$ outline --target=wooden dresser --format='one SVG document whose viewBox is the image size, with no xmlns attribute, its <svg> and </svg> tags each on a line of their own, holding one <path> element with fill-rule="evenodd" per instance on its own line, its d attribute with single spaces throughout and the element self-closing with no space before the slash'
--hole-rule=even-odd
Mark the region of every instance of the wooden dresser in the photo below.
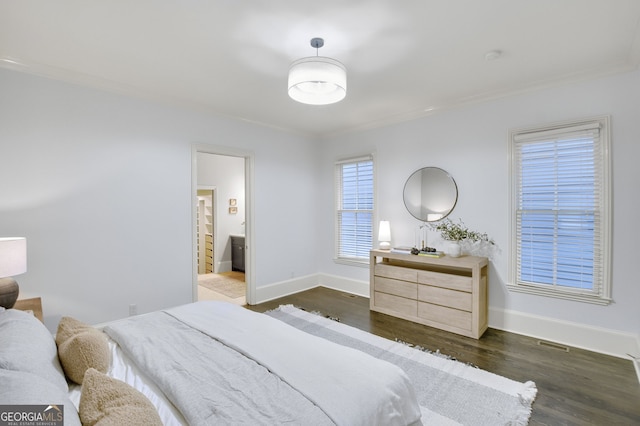
<svg viewBox="0 0 640 426">
<path fill-rule="evenodd" d="M 370 255 L 370 309 L 376 311 L 477 339 L 481 337 L 488 326 L 488 259 L 484 257 L 464 256 L 456 258 L 445 256 L 439 258 L 393 253 L 382 250 L 371 250 Z"/>
</svg>

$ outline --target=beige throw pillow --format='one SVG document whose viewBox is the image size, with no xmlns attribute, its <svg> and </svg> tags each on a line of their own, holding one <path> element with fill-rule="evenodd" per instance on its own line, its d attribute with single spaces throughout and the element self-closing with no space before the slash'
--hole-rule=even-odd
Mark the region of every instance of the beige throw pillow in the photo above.
<svg viewBox="0 0 640 426">
<path fill-rule="evenodd" d="M 162 422 L 154 406 L 143 394 L 124 382 L 105 375 L 94 369 L 89 369 L 85 372 L 79 407 L 80 420 L 84 426 L 119 426 L 123 425 L 134 426 L 162 426 Z"/>
<path fill-rule="evenodd" d="M 71 317 L 63 317 L 60 321 L 56 335 L 56 343 L 58 347 L 58 357 L 67 378 L 80 385 L 83 381 L 85 371 L 91 367 L 101 372 L 106 373 L 110 364 L 110 354 L 107 341 L 105 336 L 102 332 Z"/>
</svg>

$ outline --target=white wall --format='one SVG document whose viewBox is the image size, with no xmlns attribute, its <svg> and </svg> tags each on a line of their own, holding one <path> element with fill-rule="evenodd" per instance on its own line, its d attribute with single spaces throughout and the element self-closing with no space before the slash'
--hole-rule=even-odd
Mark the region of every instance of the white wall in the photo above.
<svg viewBox="0 0 640 426">
<path fill-rule="evenodd" d="M 392 245 L 414 245 L 415 228 L 420 224 L 405 209 L 402 197 L 403 184 L 413 171 L 424 166 L 438 166 L 451 173 L 459 186 L 459 201 L 450 218 L 462 218 L 470 228 L 487 233 L 497 242 L 501 251 L 492 263 L 490 271 L 490 325 L 504 325 L 518 316 L 532 320 L 551 319 L 551 323 L 585 327 L 591 331 L 603 329 L 629 337 L 640 335 L 640 287 L 635 263 L 638 255 L 636 228 L 640 206 L 640 168 L 637 163 L 640 156 L 640 71 L 552 89 L 538 91 L 437 113 L 421 119 L 384 128 L 331 138 L 324 142 L 320 181 L 331 182 L 333 162 L 337 159 L 376 151 L 378 210 L 379 216 L 391 221 Z M 608 114 L 612 116 L 613 212 L 613 244 L 612 285 L 614 302 L 608 307 L 531 295 L 511 293 L 507 290 L 509 245 L 509 184 L 508 131 L 513 128 Z M 324 230 L 319 233 L 321 253 L 332 253 L 332 190 L 327 184 L 321 190 L 320 214 L 326 218 Z M 336 264 L 329 255 L 323 257 L 318 267 L 323 274 L 347 277 L 355 280 L 368 281 L 368 270 Z M 439 236 L 430 232 L 428 244 L 437 245 Z"/>
<path fill-rule="evenodd" d="M 255 160 L 255 278 L 257 287 L 288 279 L 293 275 L 308 275 L 316 272 L 314 248 L 305 232 L 314 229 L 315 198 L 308 189 L 316 185 L 316 170 L 309 166 L 315 154 L 315 146 L 302 137 L 201 112 L 180 109 L 0 69 L 0 236 L 26 236 L 28 247 L 28 272 L 16 278 L 20 285 L 22 298 L 42 296 L 46 326 L 54 330 L 61 315 L 71 315 L 93 324 L 128 315 L 129 304 L 136 303 L 140 313 L 192 301 L 192 144 L 207 144 L 236 147 L 253 152 Z"/>
<path fill-rule="evenodd" d="M 490 269 L 490 323 L 495 325 L 514 318 L 579 327 L 590 333 L 602 330 L 633 337 L 637 354 L 640 331 L 640 289 L 634 264 L 637 254 L 635 226 L 640 181 L 639 152 L 640 71 L 548 90 L 543 90 L 438 113 L 421 119 L 384 128 L 333 137 L 318 141 L 202 112 L 175 108 L 0 69 L 0 236 L 27 236 L 29 272 L 16 277 L 21 286 L 21 297 L 43 296 L 45 321 L 51 330 L 64 313 L 94 324 L 127 315 L 130 302 L 143 312 L 192 301 L 192 244 L 191 153 L 193 143 L 234 147 L 254 153 L 255 287 L 276 296 L 299 285 L 313 285 L 317 276 L 336 283 L 368 284 L 368 269 L 333 263 L 333 163 L 336 159 L 375 152 L 377 157 L 377 187 L 380 216 L 391 221 L 393 245 L 413 245 L 417 223 L 403 207 L 402 190 L 405 180 L 415 169 L 435 165 L 449 171 L 459 184 L 460 198 L 452 217 L 461 217 L 472 228 L 489 233 L 502 249 Z M 613 133 L 613 305 L 598 306 L 506 291 L 508 257 L 508 130 L 513 128 L 611 113 Z M 431 234 L 428 244 L 438 244 Z"/>
</svg>

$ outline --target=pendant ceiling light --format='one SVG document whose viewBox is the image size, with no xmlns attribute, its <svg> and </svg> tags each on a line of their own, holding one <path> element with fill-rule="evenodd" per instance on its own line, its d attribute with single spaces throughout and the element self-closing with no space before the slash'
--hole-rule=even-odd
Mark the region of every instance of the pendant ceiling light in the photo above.
<svg viewBox="0 0 640 426">
<path fill-rule="evenodd" d="M 314 105 L 323 105 L 335 103 L 341 101 L 346 95 L 347 84 L 346 79 L 346 69 L 343 64 L 336 60 L 330 58 L 318 56 L 318 49 L 324 45 L 324 40 L 321 38 L 313 38 L 310 45 L 316 49 L 316 56 L 302 58 L 292 63 L 289 70 L 288 83 L 288 93 L 291 98 L 302 103 Z"/>
</svg>

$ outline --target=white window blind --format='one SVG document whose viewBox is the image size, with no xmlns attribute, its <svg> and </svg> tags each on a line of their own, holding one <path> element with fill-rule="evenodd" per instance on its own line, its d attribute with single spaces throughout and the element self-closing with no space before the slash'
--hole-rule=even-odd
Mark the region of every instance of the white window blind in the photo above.
<svg viewBox="0 0 640 426">
<path fill-rule="evenodd" d="M 374 188 L 374 165 L 372 156 L 353 159 L 337 162 L 335 167 L 336 199 L 336 258 L 342 260 L 362 262 L 368 262 L 373 238 Z"/>
<path fill-rule="evenodd" d="M 513 191 L 512 220 L 514 247 L 511 289 L 597 303 L 609 303 L 610 292 L 608 275 L 609 243 L 608 130 L 608 116 L 590 121 L 569 123 L 548 128 L 512 132 L 512 187 Z"/>
</svg>

